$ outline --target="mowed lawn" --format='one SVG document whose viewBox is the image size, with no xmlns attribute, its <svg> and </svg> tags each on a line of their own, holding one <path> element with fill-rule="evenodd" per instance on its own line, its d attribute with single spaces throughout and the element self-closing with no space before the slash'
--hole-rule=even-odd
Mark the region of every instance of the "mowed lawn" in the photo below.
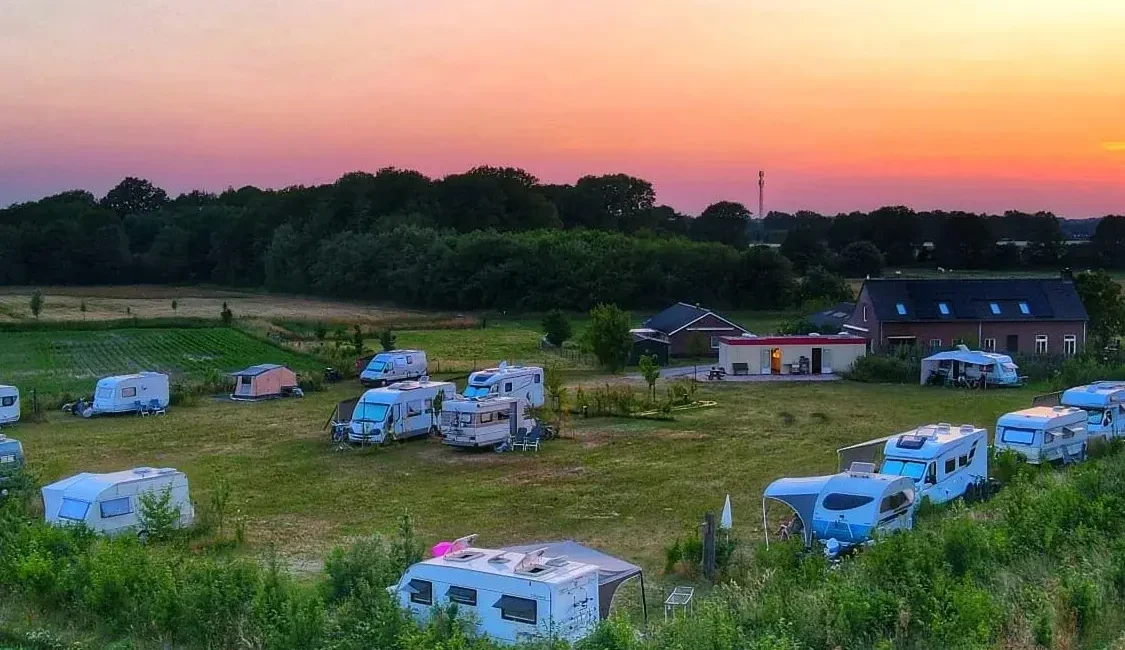
<svg viewBox="0 0 1125 650">
<path fill-rule="evenodd" d="M 213 371 L 229 372 L 249 365 L 268 362 L 286 364 L 299 371 L 317 370 L 319 366 L 312 358 L 287 351 L 234 329 L 216 328 L 84 330 L 55 330 L 12 332 L 0 332 L 0 383 L 14 384 L 27 395 L 34 389 L 44 394 L 92 392 L 95 379 L 103 376 L 147 370 L 167 372 L 176 377 L 198 377 Z"/>
<path fill-rule="evenodd" d="M 830 382 L 826 383 L 731 384 L 701 388 L 701 397 L 719 402 L 717 406 L 681 414 L 675 422 L 577 418 L 564 439 L 547 442 L 541 452 L 465 453 L 444 447 L 437 440 L 420 440 L 378 448 L 334 451 L 323 427 L 337 400 L 360 393 L 351 382 L 305 398 L 252 404 L 210 401 L 196 407 L 173 409 L 163 418 L 120 417 L 84 420 L 53 413 L 45 424 L 21 424 L 9 433 L 23 441 L 30 465 L 46 482 L 80 471 L 107 471 L 143 465 L 176 467 L 188 472 L 195 501 L 204 509 L 216 482 L 225 477 L 233 488 L 232 507 L 245 516 L 252 553 L 274 546 L 285 556 L 314 566 L 328 548 L 355 536 L 391 530 L 400 514 L 411 512 L 423 541 L 430 542 L 478 532 L 485 546 L 573 537 L 659 570 L 666 544 L 692 530 L 706 510 L 718 511 L 726 494 L 731 494 L 736 531 L 746 539 L 760 539 L 760 496 L 765 484 L 778 477 L 834 472 L 837 447 L 931 422 L 974 423 L 991 429 L 1000 414 L 1029 404 L 1035 390 L 973 392 L 919 387 Z"/>
</svg>

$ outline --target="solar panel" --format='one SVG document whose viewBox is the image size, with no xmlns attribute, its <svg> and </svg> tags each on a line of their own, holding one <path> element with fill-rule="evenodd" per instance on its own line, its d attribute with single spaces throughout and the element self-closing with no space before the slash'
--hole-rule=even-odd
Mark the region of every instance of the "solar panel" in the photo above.
<svg viewBox="0 0 1125 650">
<path fill-rule="evenodd" d="M 926 443 L 926 438 L 913 435 L 902 435 L 896 443 L 896 447 L 906 449 L 916 450 L 921 448 Z"/>
</svg>

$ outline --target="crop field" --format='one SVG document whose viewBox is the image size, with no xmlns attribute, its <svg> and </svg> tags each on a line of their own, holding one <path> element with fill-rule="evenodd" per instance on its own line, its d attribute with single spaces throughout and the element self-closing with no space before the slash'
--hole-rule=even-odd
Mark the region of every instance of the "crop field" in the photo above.
<svg viewBox="0 0 1125 650">
<path fill-rule="evenodd" d="M 168 372 L 175 378 L 198 378 L 214 371 L 227 372 L 258 363 L 271 362 L 289 365 L 297 371 L 318 369 L 319 364 L 310 358 L 287 351 L 231 328 L 185 328 L 181 329 L 139 329 L 0 332 L 0 383 L 15 384 L 28 394 L 33 388 L 43 394 L 92 392 L 93 381 L 102 376 L 148 370 Z"/>
<path fill-rule="evenodd" d="M 194 500 L 205 508 L 212 488 L 224 477 L 233 488 L 232 505 L 245 519 L 251 553 L 274 547 L 296 568 L 314 571 L 327 548 L 373 531 L 389 531 L 402 513 L 411 512 L 423 541 L 434 541 L 479 532 L 482 543 L 495 545 L 574 537 L 641 563 L 658 574 L 666 544 L 692 530 L 706 510 L 718 511 L 726 494 L 732 495 L 736 533 L 748 540 L 760 538 L 760 494 L 773 478 L 835 472 L 836 447 L 932 422 L 970 422 L 991 428 L 999 414 L 1028 405 L 1035 390 L 974 391 L 824 381 L 820 383 L 732 384 L 702 387 L 700 397 L 718 402 L 715 407 L 682 413 L 673 422 L 577 417 L 561 439 L 547 442 L 540 452 L 468 453 L 448 449 L 435 440 L 420 440 L 383 447 L 334 451 L 323 428 L 337 400 L 359 394 L 359 385 L 348 383 L 299 399 L 250 404 L 210 401 L 194 407 L 174 408 L 163 418 L 125 417 L 83 420 L 52 413 L 47 424 L 21 424 L 10 433 L 24 442 L 30 466 L 48 481 L 80 471 L 106 471 L 142 465 L 178 467 L 189 474 Z"/>
</svg>

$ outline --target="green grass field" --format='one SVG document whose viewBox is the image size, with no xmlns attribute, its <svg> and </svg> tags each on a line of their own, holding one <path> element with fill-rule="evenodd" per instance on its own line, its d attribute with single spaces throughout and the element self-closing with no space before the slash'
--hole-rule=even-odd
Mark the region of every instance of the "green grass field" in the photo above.
<svg viewBox="0 0 1125 650">
<path fill-rule="evenodd" d="M 169 372 L 175 377 L 197 378 L 213 371 L 229 372 L 252 364 L 270 362 L 289 365 L 295 370 L 317 370 L 320 364 L 308 357 L 290 352 L 230 328 L 186 328 L 182 329 L 124 329 L 97 331 L 76 330 L 0 332 L 0 383 L 15 384 L 27 393 L 34 389 L 43 394 L 91 392 L 95 380 L 103 376 L 147 370 Z"/>
<path fill-rule="evenodd" d="M 9 433 L 24 442 L 30 465 L 47 482 L 80 471 L 106 471 L 142 465 L 178 467 L 189 474 L 196 503 L 204 504 L 220 477 L 231 481 L 234 507 L 246 518 L 252 553 L 274 546 L 296 566 L 314 568 L 326 549 L 355 536 L 391 529 L 398 515 L 410 511 L 425 542 L 479 532 L 482 544 L 495 545 L 562 538 L 579 539 L 659 570 L 665 545 L 691 529 L 707 509 L 718 510 L 728 492 L 733 500 L 736 531 L 748 540 L 760 537 L 760 493 L 774 477 L 834 472 L 836 447 L 931 422 L 970 422 L 991 428 L 999 414 L 1029 404 L 1033 390 L 971 392 L 917 387 L 828 382 L 820 383 L 732 384 L 702 388 L 701 397 L 719 402 L 716 407 L 685 413 L 673 422 L 577 418 L 565 439 L 548 442 L 540 453 L 463 453 L 445 447 L 435 440 L 421 440 L 380 448 L 333 451 L 323 426 L 337 400 L 360 393 L 352 382 L 300 399 L 251 404 L 216 401 L 175 409 L 163 418 L 124 417 L 84 420 L 52 413 L 47 424 L 21 424 Z"/>
</svg>

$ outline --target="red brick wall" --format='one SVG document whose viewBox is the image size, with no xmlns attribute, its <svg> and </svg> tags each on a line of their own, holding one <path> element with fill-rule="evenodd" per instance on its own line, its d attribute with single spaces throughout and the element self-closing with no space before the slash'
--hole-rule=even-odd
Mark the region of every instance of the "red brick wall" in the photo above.
<svg viewBox="0 0 1125 650">
<path fill-rule="evenodd" d="M 710 337 L 715 336 L 741 336 L 741 330 L 712 315 L 708 315 L 684 329 L 670 337 L 670 355 L 675 356 L 686 356 L 690 348 L 691 337 L 701 337 L 709 355 L 718 357 L 718 348 L 710 349 Z M 694 328 L 723 328 L 705 331 L 693 331 Z"/>
<path fill-rule="evenodd" d="M 940 339 L 942 348 L 949 348 L 956 339 L 963 339 L 970 347 L 977 348 L 983 347 L 983 339 L 992 338 L 996 340 L 996 352 L 1007 353 L 1007 335 L 1018 336 L 1018 353 L 1035 354 L 1036 335 L 1046 334 L 1048 338 L 1048 354 L 1063 354 L 1064 335 L 1074 334 L 1077 338 L 1078 350 L 1082 349 L 1084 342 L 1083 322 L 985 322 L 981 324 L 965 322 L 949 323 L 887 323 L 883 324 L 881 344 L 887 345 L 889 337 L 915 335 L 917 345 L 928 346 L 931 339 Z M 878 332 L 872 332 L 873 336 L 878 336 Z"/>
</svg>

